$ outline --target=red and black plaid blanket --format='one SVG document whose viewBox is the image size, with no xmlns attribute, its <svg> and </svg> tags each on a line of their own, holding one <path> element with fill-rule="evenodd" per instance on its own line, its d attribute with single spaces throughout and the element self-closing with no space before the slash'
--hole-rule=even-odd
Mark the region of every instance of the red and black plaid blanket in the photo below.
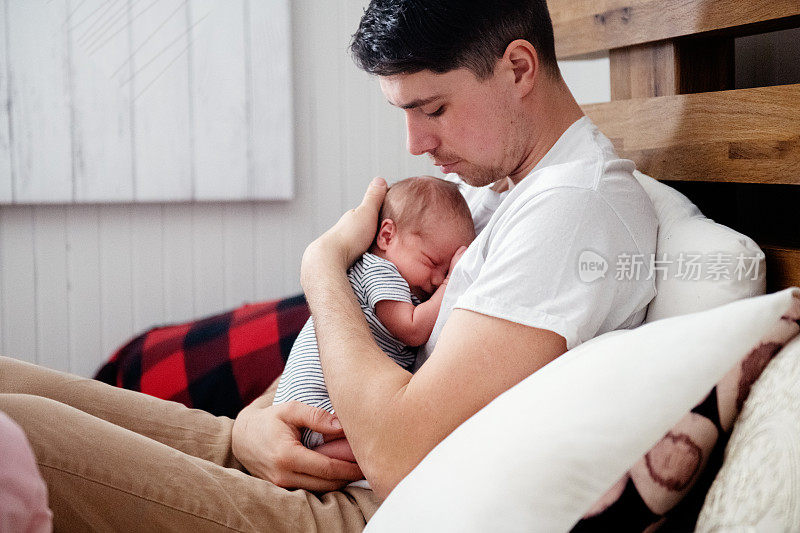
<svg viewBox="0 0 800 533">
<path fill-rule="evenodd" d="M 300 295 L 292 298 L 256 304 L 249 304 L 233 310 L 193 322 L 154 328 L 136 337 L 120 348 L 97 373 L 95 379 L 117 386 L 146 393 L 157 397 L 175 401 L 219 415 L 234 417 L 240 410 L 263 392 L 281 373 L 294 341 L 310 314 L 304 297 Z"/>
</svg>

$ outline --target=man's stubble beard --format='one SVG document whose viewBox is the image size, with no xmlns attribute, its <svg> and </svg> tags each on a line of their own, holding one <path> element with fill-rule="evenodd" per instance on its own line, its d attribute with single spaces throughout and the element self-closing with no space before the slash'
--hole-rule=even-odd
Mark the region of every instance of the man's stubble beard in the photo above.
<svg viewBox="0 0 800 533">
<path fill-rule="evenodd" d="M 462 160 L 462 165 L 466 166 L 466 168 L 456 170 L 457 175 L 466 183 L 475 187 L 481 187 L 490 185 L 509 176 L 513 170 L 499 166 L 478 166 Z M 518 145 L 505 151 L 504 161 L 517 161 L 521 156 L 522 151 Z"/>
<path fill-rule="evenodd" d="M 501 179 L 505 178 L 508 175 L 498 168 L 472 167 L 465 171 L 456 171 L 457 175 L 467 184 L 476 187 L 481 187 L 492 184 Z"/>
</svg>

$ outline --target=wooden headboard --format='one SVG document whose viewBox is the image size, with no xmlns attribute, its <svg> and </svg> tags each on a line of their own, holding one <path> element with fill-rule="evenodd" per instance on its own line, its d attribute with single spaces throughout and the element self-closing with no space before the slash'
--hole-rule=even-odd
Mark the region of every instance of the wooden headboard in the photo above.
<svg viewBox="0 0 800 533">
<path fill-rule="evenodd" d="M 769 292 L 800 284 L 800 84 L 742 89 L 734 89 L 734 37 L 800 26 L 800 0 L 548 0 L 555 33 L 557 56 L 562 59 L 608 50 L 610 63 L 611 102 L 583 106 L 584 111 L 612 141 L 620 155 L 635 161 L 638 169 L 681 190 L 695 202 L 705 214 L 754 238 L 767 255 L 767 283 Z"/>
</svg>

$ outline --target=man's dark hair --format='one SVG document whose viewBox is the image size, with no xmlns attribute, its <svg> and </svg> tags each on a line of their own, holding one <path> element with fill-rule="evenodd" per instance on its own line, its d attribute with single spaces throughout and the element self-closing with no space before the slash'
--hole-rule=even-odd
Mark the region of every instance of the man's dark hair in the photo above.
<svg viewBox="0 0 800 533">
<path fill-rule="evenodd" d="M 555 53 L 552 24 L 545 0 L 372 0 L 366 9 L 351 43 L 350 50 L 358 67 L 372 74 L 384 76 L 402 73 L 406 74 L 427 70 L 441 74 L 458 68 L 468 68 L 480 79 L 486 79 L 492 74 L 496 61 L 501 58 L 509 44 L 516 39 L 525 39 L 532 44 L 545 71 L 554 77 L 558 70 Z"/>
</svg>

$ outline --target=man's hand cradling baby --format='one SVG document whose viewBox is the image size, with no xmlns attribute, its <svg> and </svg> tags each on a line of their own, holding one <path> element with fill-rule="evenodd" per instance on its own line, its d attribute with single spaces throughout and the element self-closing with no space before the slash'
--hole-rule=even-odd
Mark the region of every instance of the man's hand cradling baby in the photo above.
<svg viewBox="0 0 800 533">
<path fill-rule="evenodd" d="M 336 224 L 311 243 L 305 250 L 301 266 L 301 284 L 305 287 L 305 280 L 314 275 L 315 270 L 309 263 L 320 261 L 324 264 L 334 263 L 336 267 L 347 269 L 369 248 L 375 238 L 380 210 L 382 204 L 388 188 L 386 181 L 380 177 L 376 177 L 370 183 L 360 205 L 348 211 L 338 220 Z"/>
</svg>

